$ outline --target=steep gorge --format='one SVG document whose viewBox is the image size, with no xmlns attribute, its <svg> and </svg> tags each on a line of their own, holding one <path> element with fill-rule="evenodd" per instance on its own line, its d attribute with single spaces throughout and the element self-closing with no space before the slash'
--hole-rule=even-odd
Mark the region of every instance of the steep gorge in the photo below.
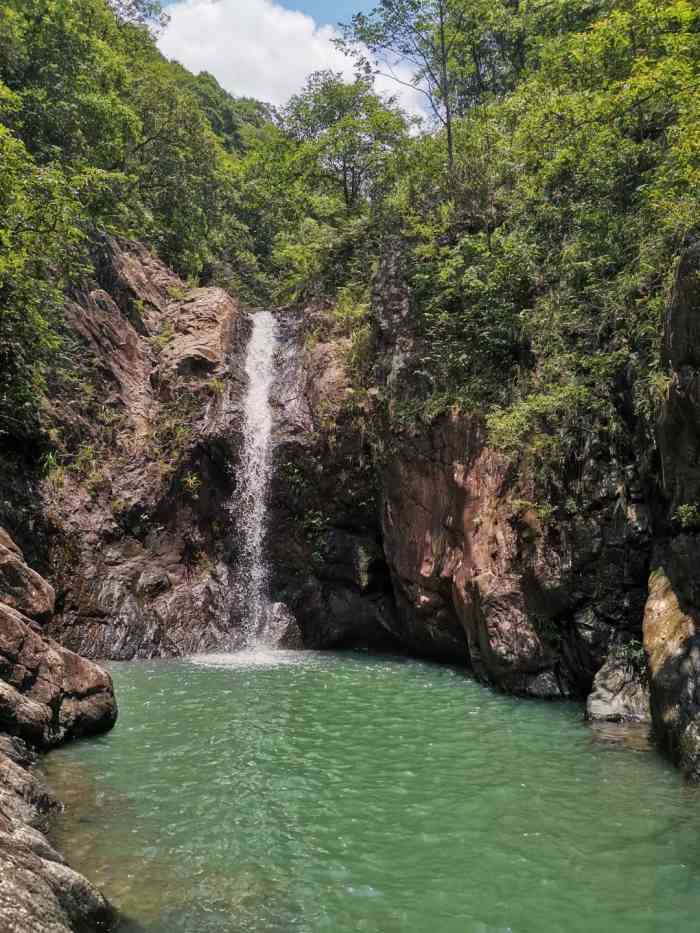
<svg viewBox="0 0 700 933">
<path fill-rule="evenodd" d="M 587 698 L 592 717 L 642 720 L 648 715 L 641 645 L 646 599 L 646 647 L 656 732 L 690 775 L 696 770 L 693 560 L 695 535 L 669 520 L 680 504 L 694 499 L 696 421 L 692 321 L 697 309 L 696 266 L 692 249 L 681 267 L 667 319 L 667 344 L 676 372 L 659 430 L 664 482 L 646 467 L 654 451 L 641 451 L 626 463 L 613 460 L 607 451 L 591 449 L 576 479 L 584 507 L 553 500 L 552 516 L 537 508 L 534 480 L 489 444 L 481 421 L 455 414 L 385 432 L 382 446 L 376 442 L 388 408 L 422 388 L 399 254 L 387 254 L 375 281 L 372 315 L 373 388 L 359 397 L 347 368 L 347 339 L 334 333 L 327 308 L 278 311 L 279 345 L 272 391 L 274 459 L 266 549 L 271 565 L 271 596 L 287 621 L 283 644 L 402 651 L 457 663 L 500 689 L 525 696 Z M 37 488 L 46 554 L 60 599 L 50 634 L 90 658 L 169 657 L 240 644 L 247 607 L 230 595 L 240 533 L 227 503 L 235 497 L 240 455 L 245 354 L 251 317 L 220 289 L 189 289 L 139 245 L 105 239 L 100 246 L 93 285 L 69 302 L 73 330 L 90 354 L 101 416 L 92 422 L 71 399 L 56 392 L 52 411 L 64 438 L 81 437 L 74 465 L 42 480 Z M 685 438 L 682 457 L 675 450 L 678 436 Z M 89 449 L 88 472 L 80 463 Z"/>
<path fill-rule="evenodd" d="M 529 697 L 586 699 L 590 719 L 652 720 L 656 737 L 691 780 L 698 779 L 700 750 L 695 530 L 672 519 L 697 493 L 698 413 L 694 324 L 699 302 L 697 249 L 688 249 L 666 317 L 665 348 L 674 373 L 657 433 L 663 473 L 650 469 L 654 451 L 620 463 L 593 449 L 576 479 L 586 506 L 575 511 L 554 500 L 551 515 L 537 506 L 534 478 L 490 445 L 483 422 L 457 413 L 389 428 L 387 412 L 421 389 L 419 337 L 411 332 L 409 294 L 402 278 L 400 253 L 388 252 L 375 278 L 369 346 L 371 387 L 360 393 L 349 364 L 349 338 L 336 330 L 330 306 L 276 311 L 276 349 L 268 392 L 273 412 L 264 550 L 280 646 L 386 651 L 445 661 L 506 692 Z M 66 340 L 81 368 L 68 377 L 57 366 L 45 415 L 63 459 L 37 463 L 5 450 L 0 547 L 3 685 L 0 770 L 7 891 L 8 916 L 23 908 L 29 871 L 43 890 L 35 903 L 65 924 L 108 925 L 111 908 L 91 886 L 68 868 L 40 834 L 57 804 L 27 769 L 37 748 L 113 725 L 115 713 L 109 677 L 71 651 L 96 659 L 162 658 L 245 647 L 249 639 L 247 589 L 234 586 L 244 553 L 246 507 L 241 478 L 251 314 L 220 288 L 189 288 L 138 243 L 103 237 L 95 253 L 95 279 L 68 299 Z M 642 638 L 649 666 L 639 654 Z"/>
</svg>

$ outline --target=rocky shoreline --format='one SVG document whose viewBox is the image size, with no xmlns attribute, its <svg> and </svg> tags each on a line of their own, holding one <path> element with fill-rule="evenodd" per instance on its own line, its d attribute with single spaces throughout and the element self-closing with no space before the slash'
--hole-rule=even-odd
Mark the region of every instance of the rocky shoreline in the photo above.
<svg viewBox="0 0 700 933">
<path fill-rule="evenodd" d="M 51 845 L 46 835 L 51 817 L 61 805 L 36 773 L 39 752 L 75 738 L 107 731 L 116 722 L 117 710 L 110 676 L 98 666 L 70 652 L 43 634 L 41 624 L 49 620 L 54 608 L 54 589 L 25 563 L 22 553 L 7 533 L 0 529 L 0 927 L 4 933 L 88 933 L 110 930 L 117 919 L 113 907 L 85 877 L 77 873 Z"/>
</svg>

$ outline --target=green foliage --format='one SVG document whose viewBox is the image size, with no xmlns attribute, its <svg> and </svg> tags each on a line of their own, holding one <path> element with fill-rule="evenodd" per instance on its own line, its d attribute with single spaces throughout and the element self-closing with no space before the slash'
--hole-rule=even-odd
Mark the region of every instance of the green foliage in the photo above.
<svg viewBox="0 0 700 933">
<path fill-rule="evenodd" d="M 44 384 L 43 370 L 57 348 L 56 324 L 61 312 L 63 287 L 77 267 L 82 234 L 79 225 L 79 209 L 72 198 L 69 185 L 60 172 L 52 168 L 42 169 L 34 162 L 24 145 L 7 128 L 0 125 L 0 435 L 31 436 L 38 428 L 36 405 Z"/>
<path fill-rule="evenodd" d="M 355 283 L 351 283 L 338 289 L 337 298 L 331 313 L 336 332 L 342 335 L 350 336 L 356 333 L 359 327 L 365 323 L 369 314 L 370 305 L 366 291 Z"/>
<path fill-rule="evenodd" d="M 183 491 L 194 500 L 198 499 L 199 493 L 202 487 L 202 481 L 199 475 L 189 470 L 183 477 L 181 483 Z"/>
<path fill-rule="evenodd" d="M 217 398 L 222 396 L 225 390 L 225 383 L 222 379 L 215 377 L 208 381 L 207 387 L 212 396 Z"/>
<path fill-rule="evenodd" d="M 40 466 L 41 472 L 44 478 L 48 483 L 53 492 L 57 493 L 62 490 L 66 479 L 66 469 L 60 462 L 54 451 L 48 451 L 42 457 L 40 461 Z"/>
<path fill-rule="evenodd" d="M 646 652 L 643 643 L 635 638 L 631 640 L 615 647 L 612 653 L 617 658 L 629 669 L 640 676 L 645 681 L 647 677 L 647 661 Z"/>
<path fill-rule="evenodd" d="M 521 519 L 531 512 L 544 525 L 548 524 L 552 519 L 554 515 L 554 508 L 551 504 L 536 503 L 529 500 L 517 499 L 512 499 L 511 504 L 515 518 Z"/>
<path fill-rule="evenodd" d="M 87 246 L 98 228 L 141 238 L 183 275 L 198 277 L 215 261 L 241 223 L 234 218 L 238 193 L 232 154 L 242 151 L 249 127 L 253 137 L 269 118 L 266 108 L 251 101 L 236 102 L 207 75 L 195 77 L 161 58 L 153 39 L 165 19 L 156 0 L 9 0 L 0 7 L 0 434 L 28 438 L 39 430 L 38 412 L 47 364 L 57 352 L 64 290 L 86 270 Z"/>
<path fill-rule="evenodd" d="M 686 503 L 680 505 L 676 510 L 674 514 L 674 519 L 683 530 L 688 531 L 695 531 L 700 530 L 700 510 L 697 504 L 690 504 Z"/>
<path fill-rule="evenodd" d="M 314 180 L 317 186 L 341 193 L 347 211 L 359 206 L 360 200 L 377 195 L 377 189 L 386 173 L 386 164 L 393 150 L 405 139 L 408 122 L 393 100 L 384 101 L 374 91 L 370 80 L 359 78 L 349 84 L 343 81 L 342 76 L 329 71 L 321 71 L 311 75 L 301 93 L 292 97 L 283 114 L 283 125 L 287 133 L 300 144 L 293 155 L 300 164 L 307 164 L 307 180 Z"/>
<path fill-rule="evenodd" d="M 153 41 L 162 17 L 154 0 L 7 0 L 0 8 L 0 434 L 17 438 L 34 436 L 48 366 L 57 353 L 63 291 L 83 273 L 86 245 L 99 229 L 141 237 L 190 282 L 221 283 L 250 303 L 297 302 L 325 308 L 334 335 L 345 338 L 357 397 L 371 387 L 373 335 L 368 308 L 372 274 L 388 237 L 402 239 L 412 309 L 406 324 L 415 340 L 425 397 L 401 400 L 391 411 L 395 426 L 456 408 L 485 415 L 492 442 L 515 460 L 525 458 L 543 484 L 563 471 L 575 477 L 594 448 L 629 462 L 641 437 L 649 437 L 669 380 L 660 351 L 663 314 L 677 262 L 700 217 L 700 10 L 692 0 L 553 0 L 547 3 L 514 3 L 509 0 L 389 0 L 354 18 L 344 35 L 345 47 L 365 54 L 367 69 L 349 84 L 331 72 L 315 73 L 278 116 L 256 101 L 233 99 L 207 72 L 196 76 L 163 59 Z M 412 82 L 427 93 L 436 113 L 435 132 L 416 135 L 394 101 L 381 98 L 372 89 L 371 74 L 398 53 L 413 71 Z M 163 467 L 172 469 L 173 422 L 164 428 Z M 167 329 L 152 341 L 157 352 L 173 335 Z"/>
<path fill-rule="evenodd" d="M 201 72 L 195 76 L 180 66 L 174 65 L 179 73 L 180 83 L 189 90 L 196 99 L 212 130 L 229 153 L 241 155 L 254 146 L 262 133 L 271 120 L 272 114 L 269 107 L 251 98 L 234 98 L 223 89 L 212 75 L 206 72 Z"/>
<path fill-rule="evenodd" d="M 413 300 L 413 324 L 425 347 L 421 365 L 434 388 L 422 407 L 424 415 L 455 406 L 487 414 L 491 441 L 517 459 L 529 457 L 542 481 L 567 471 L 574 477 L 591 450 L 605 450 L 618 459 L 631 461 L 639 438 L 653 436 L 655 418 L 668 381 L 660 351 L 663 317 L 676 264 L 688 236 L 696 229 L 700 205 L 699 168 L 700 10 L 686 0 L 602 0 L 592 3 L 547 5 L 549 23 L 535 5 L 516 5 L 521 64 L 500 73 L 504 84 L 468 107 L 454 125 L 454 165 L 446 169 L 440 136 L 416 139 L 401 150 L 397 183 L 389 197 L 408 245 L 406 267 Z M 461 3 L 471 18 L 478 3 Z"/>
<path fill-rule="evenodd" d="M 156 353 L 160 353 L 174 337 L 175 333 L 172 325 L 170 322 L 166 322 L 161 331 L 150 338 L 151 344 L 156 352 Z"/>
</svg>

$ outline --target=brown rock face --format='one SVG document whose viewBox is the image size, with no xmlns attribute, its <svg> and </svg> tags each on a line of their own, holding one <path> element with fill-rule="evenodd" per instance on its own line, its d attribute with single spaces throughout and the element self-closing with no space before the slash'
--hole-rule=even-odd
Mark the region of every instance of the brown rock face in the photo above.
<svg viewBox="0 0 700 933">
<path fill-rule="evenodd" d="M 592 494 L 589 509 L 572 518 L 561 513 L 551 522 L 537 513 L 531 488 L 524 477 L 514 476 L 501 456 L 486 446 L 480 423 L 456 417 L 442 420 L 414 438 L 404 438 L 382 468 L 384 550 L 391 570 L 402 632 L 413 650 L 466 663 L 483 680 L 515 693 L 537 696 L 585 696 L 612 647 L 640 636 L 650 538 L 648 525 L 634 502 L 629 480 L 623 476 L 614 485 L 590 463 L 588 481 Z"/>
<path fill-rule="evenodd" d="M 235 468 L 240 442 L 240 400 L 244 387 L 243 364 L 249 320 L 227 293 L 217 288 L 189 288 L 140 245 L 104 237 L 95 253 L 95 279 L 68 301 L 67 318 L 77 347 L 70 379 L 55 373 L 47 421 L 63 443 L 59 467 L 42 485 L 43 509 L 51 524 L 51 572 L 59 593 L 59 607 L 49 630 L 61 643 L 85 656 L 119 658 L 175 656 L 224 646 L 236 625 L 236 607 L 231 606 L 227 585 L 234 533 L 226 504 L 235 491 Z"/>
<path fill-rule="evenodd" d="M 0 604 L 0 730 L 18 736 L 39 747 L 49 747 L 67 739 L 106 731 L 114 725 L 117 713 L 111 679 L 100 667 L 78 656 L 37 632 L 30 621 L 10 607 Z"/>
<path fill-rule="evenodd" d="M 53 588 L 38 574 L 27 566 L 21 551 L 4 529 L 0 528 L 0 601 L 34 619 L 47 620 L 53 613 L 55 605 L 55 594 Z"/>
<path fill-rule="evenodd" d="M 275 420 L 275 467 L 272 484 L 267 550 L 271 561 L 273 599 L 284 604 L 295 619 L 305 648 L 354 648 L 362 650 L 399 650 L 388 569 L 382 551 L 372 456 L 367 439 L 361 434 L 347 405 L 352 390 L 344 362 L 348 339 L 328 332 L 324 313 L 311 308 L 305 315 L 283 314 L 279 317 L 281 352 L 274 390 Z M 306 340 L 309 326 L 318 328 L 319 339 Z"/>
<path fill-rule="evenodd" d="M 398 618 L 396 630 L 401 643 L 411 651 L 468 665 L 481 679 L 510 692 L 541 697 L 586 696 L 597 673 L 614 647 L 640 639 L 651 542 L 650 514 L 635 464 L 612 463 L 604 451 L 591 451 L 570 491 L 565 475 L 550 501 L 543 504 L 531 476 L 489 447 L 481 419 L 455 415 L 397 432 L 394 417 L 385 429 L 389 441 L 379 453 L 382 541 L 395 595 Z M 420 370 L 420 335 L 411 333 L 410 299 L 402 282 L 400 257 L 396 247 L 389 249 L 376 280 L 373 307 L 376 393 L 392 413 L 408 401 L 420 400 L 429 389 Z"/>
<path fill-rule="evenodd" d="M 85 933 L 111 929 L 116 918 L 110 905 L 87 880 L 72 870 L 52 847 L 43 832 L 50 814 L 59 804 L 31 770 L 37 756 L 29 747 L 47 748 L 71 738 L 105 731 L 112 727 L 118 715 L 110 677 L 104 670 L 58 645 L 39 631 L 37 624 L 6 603 L 0 602 L 0 929 L 9 933 Z M 18 585 L 11 591 L 15 602 L 37 606 L 35 595 L 54 591 L 25 565 Z M 1 547 L 23 564 L 20 551 L 4 532 Z"/>
</svg>

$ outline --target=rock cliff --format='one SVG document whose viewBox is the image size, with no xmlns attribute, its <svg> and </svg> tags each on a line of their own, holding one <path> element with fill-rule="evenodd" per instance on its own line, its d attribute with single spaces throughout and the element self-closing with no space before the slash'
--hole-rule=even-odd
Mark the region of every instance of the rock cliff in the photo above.
<svg viewBox="0 0 700 933">
<path fill-rule="evenodd" d="M 46 636 L 35 621 L 18 610 L 18 606 L 45 620 L 53 603 L 53 589 L 25 564 L 22 553 L 5 531 L 0 529 L 1 548 L 12 557 L 3 561 L 0 582 L 0 928 L 8 933 L 61 933 L 109 930 L 115 921 L 114 911 L 101 894 L 83 877 L 72 870 L 59 853 L 55 851 L 44 834 L 52 814 L 60 805 L 34 772 L 38 749 L 47 749 L 69 739 L 105 731 L 114 725 L 117 710 L 110 677 L 100 667 L 73 654 Z"/>
<path fill-rule="evenodd" d="M 59 597 L 49 631 L 64 645 L 85 656 L 119 658 L 173 656 L 223 646 L 241 608 L 231 605 L 227 582 L 232 553 L 231 516 L 226 506 L 235 490 L 235 464 L 240 443 L 240 401 L 244 383 L 242 361 L 250 320 L 221 288 L 189 288 L 140 245 L 104 237 L 95 248 L 93 277 L 67 299 L 65 360 L 52 371 L 44 418 L 54 448 L 42 465 L 43 476 L 24 494 L 25 510 L 4 516 L 16 534 L 37 551 L 37 561 L 55 585 Z"/>
<path fill-rule="evenodd" d="M 417 337 L 411 334 L 408 296 L 401 282 L 400 256 L 389 253 L 379 272 L 372 307 L 370 360 L 374 387 L 360 392 L 350 374 L 351 340 L 334 326 L 332 308 L 309 308 L 302 316 L 286 314 L 290 355 L 281 375 L 278 438 L 270 547 L 275 595 L 296 614 L 306 646 L 401 650 L 462 665 L 486 682 L 513 693 L 541 697 L 586 697 L 596 687 L 588 712 L 591 718 L 644 719 L 649 713 L 640 652 L 652 539 L 652 522 L 644 485 L 634 462 L 612 464 L 592 453 L 577 481 L 586 487 L 585 506 L 542 513 L 535 504 L 532 483 L 487 443 L 483 422 L 455 414 L 401 429 L 387 411 L 413 399 L 425 389 Z"/>
</svg>

